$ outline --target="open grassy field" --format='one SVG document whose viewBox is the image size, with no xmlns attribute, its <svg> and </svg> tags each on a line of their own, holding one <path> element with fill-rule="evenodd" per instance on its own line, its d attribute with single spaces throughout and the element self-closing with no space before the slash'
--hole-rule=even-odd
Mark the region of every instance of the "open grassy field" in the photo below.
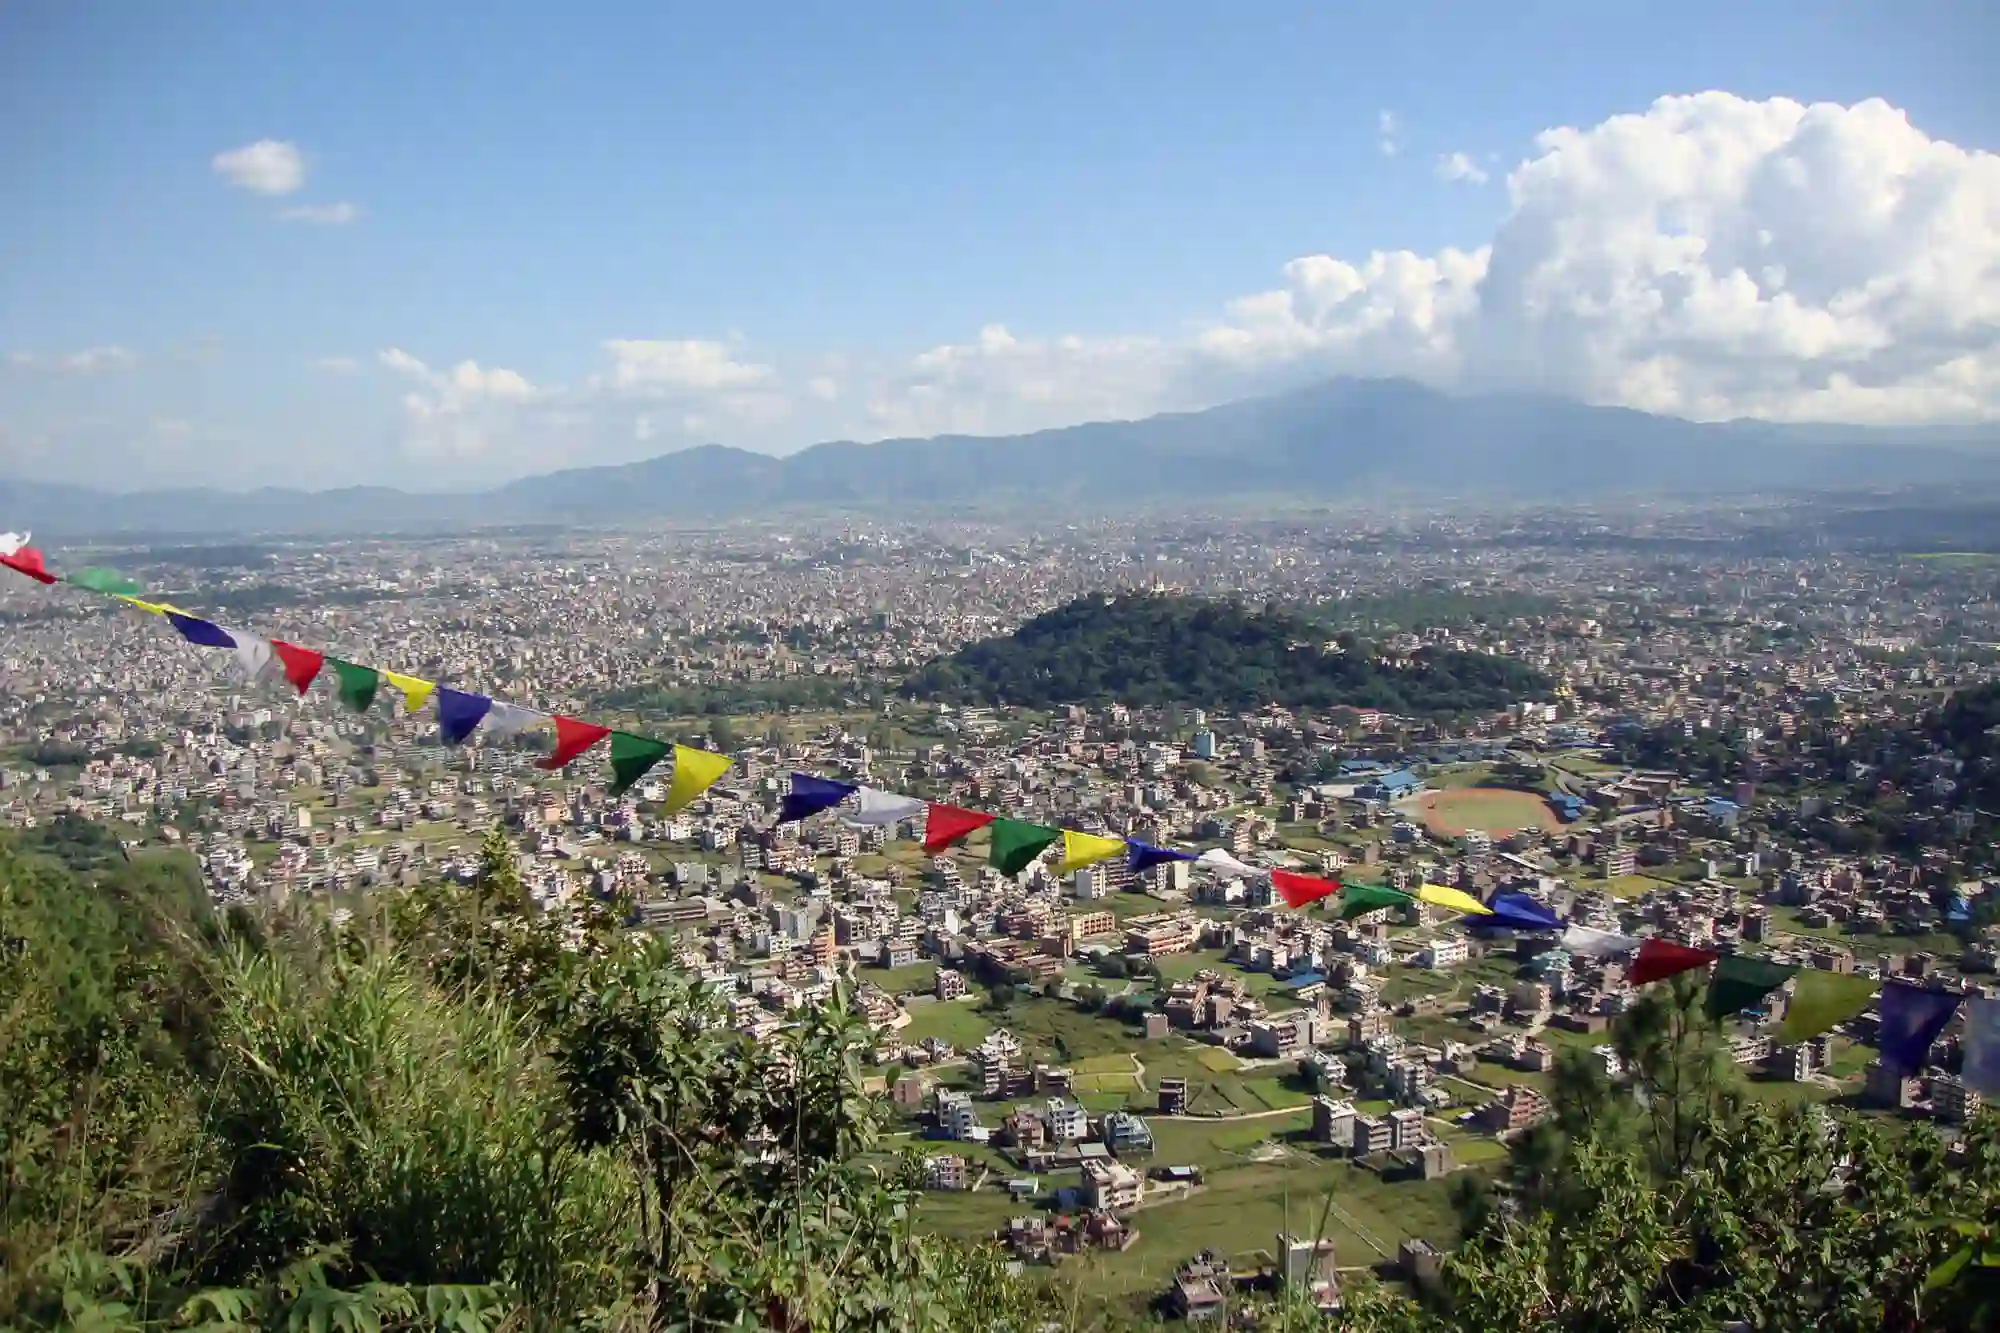
<svg viewBox="0 0 2000 1333">
<path fill-rule="evenodd" d="M 1473 786 L 1442 791 L 1426 792 L 1416 798 L 1413 806 L 1424 824 L 1435 836 L 1451 838 L 1475 829 L 1498 835 L 1534 826 L 1554 834 L 1563 827 L 1545 801 L 1537 795 L 1505 788 Z"/>
<path fill-rule="evenodd" d="M 1619 899 L 1635 898 L 1652 891 L 1676 886 L 1674 881 L 1647 874 L 1634 874 L 1612 877 L 1601 882 L 1604 889 L 1611 897 Z"/>
<path fill-rule="evenodd" d="M 945 1041 L 962 1050 L 977 1046 L 992 1029 L 992 1022 L 969 1000 L 930 1003 L 911 1007 L 911 1022 L 898 1034 L 903 1041 L 914 1044 L 932 1037 Z"/>
</svg>

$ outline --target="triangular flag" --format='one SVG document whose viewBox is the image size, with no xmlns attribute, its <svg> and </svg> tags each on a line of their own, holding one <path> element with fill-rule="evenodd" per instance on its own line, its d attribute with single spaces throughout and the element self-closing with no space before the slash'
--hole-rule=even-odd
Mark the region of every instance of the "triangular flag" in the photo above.
<svg viewBox="0 0 2000 1333">
<path fill-rule="evenodd" d="M 1861 1013 L 1873 1000 L 1878 987 L 1874 980 L 1861 975 L 1814 969 L 1801 970 L 1784 1017 L 1773 1038 L 1780 1045 L 1797 1044 L 1839 1025 Z"/>
<path fill-rule="evenodd" d="M 1139 840 L 1127 840 L 1128 865 L 1132 873 L 1136 875 L 1155 866 L 1171 862 L 1191 862 L 1197 859 L 1194 853 L 1162 847 Z"/>
<path fill-rule="evenodd" d="M 31 540 L 32 532 L 18 533 L 10 532 L 0 533 L 0 557 L 13 555 Z"/>
<path fill-rule="evenodd" d="M 275 659 L 272 641 L 233 628 L 219 627 L 233 642 L 238 671 L 246 683 L 256 683 L 262 678 Z"/>
<path fill-rule="evenodd" d="M 489 697 L 444 687 L 435 687 L 441 741 L 447 745 L 461 744 L 471 735 L 491 709 L 493 702 Z M 385 678 L 395 683 L 394 673 L 385 673 Z"/>
<path fill-rule="evenodd" d="M 1349 884 L 1343 886 L 1343 897 L 1337 914 L 1344 921 L 1384 908 L 1402 908 L 1418 900 L 1414 896 L 1385 886 L 1373 885 Z"/>
<path fill-rule="evenodd" d="M 1962 1077 L 1968 1087 L 1986 1097 L 2000 1097 L 2000 999 L 1973 996 L 1966 1003 Z"/>
<path fill-rule="evenodd" d="M 1064 829 L 1062 833 L 1062 856 L 1053 871 L 1057 876 L 1065 875 L 1087 866 L 1120 854 L 1126 847 L 1124 840 Z"/>
<path fill-rule="evenodd" d="M 848 823 L 859 826 L 892 826 L 905 820 L 912 819 L 925 812 L 927 804 L 920 799 L 868 786 L 861 786 L 858 791 L 856 809 L 844 817 Z"/>
<path fill-rule="evenodd" d="M 271 640 L 271 649 L 282 664 L 285 677 L 302 696 L 322 669 L 325 659 L 319 652 L 278 640 Z"/>
<path fill-rule="evenodd" d="M 151 615 L 164 616 L 170 613 L 186 614 L 181 609 L 165 603 L 157 603 L 146 601 L 134 596 L 122 594 L 113 594 L 120 600 Z"/>
<path fill-rule="evenodd" d="M 1790 980 L 1798 969 L 1764 959 L 1725 954 L 1718 961 L 1709 981 L 1705 1007 L 1710 1017 L 1719 1019 L 1739 1013 L 1755 1004 Z"/>
<path fill-rule="evenodd" d="M 1882 1063 L 1888 1068 L 1907 1075 L 1919 1074 L 1927 1062 L 1930 1048 L 1952 1017 L 1963 997 L 1956 993 L 1936 991 L 1892 980 L 1882 988 L 1879 1008 L 1881 1023 L 1877 1045 Z"/>
<path fill-rule="evenodd" d="M 518 735 L 550 722 L 549 715 L 514 704 L 494 700 L 484 722 L 481 736 L 497 739 Z"/>
<path fill-rule="evenodd" d="M 556 741 L 552 754 L 536 762 L 537 766 L 547 771 L 559 771 L 591 747 L 611 734 L 610 728 L 561 715 L 555 715 Z"/>
<path fill-rule="evenodd" d="M 113 570 L 97 567 L 90 567 L 69 575 L 67 581 L 73 585 L 106 595 L 131 597 L 142 593 L 141 585 Z"/>
<path fill-rule="evenodd" d="M 1561 928 L 1561 922 L 1549 909 L 1523 893 L 1515 892 L 1497 893 L 1487 905 L 1492 916 L 1481 919 L 1485 925 L 1521 931 L 1556 930 Z"/>
<path fill-rule="evenodd" d="M 668 813 L 678 812 L 702 794 L 728 771 L 731 761 L 727 755 L 677 744 L 674 748 L 674 768 L 665 803 Z"/>
<path fill-rule="evenodd" d="M 1661 980 L 1685 971 L 1706 966 L 1718 958 L 1716 952 L 1691 948 L 1658 939 L 1647 939 L 1642 944 L 1626 977 L 1628 983 L 1635 986 Z"/>
<path fill-rule="evenodd" d="M 1440 885 L 1425 883 L 1420 886 L 1416 895 L 1423 902 L 1473 915 L 1490 915 L 1492 910 L 1475 897 L 1458 889 Z"/>
<path fill-rule="evenodd" d="M 669 753 L 671 747 L 663 741 L 614 730 L 611 734 L 610 761 L 614 777 L 607 794 L 613 799 L 623 795 L 649 770 Z"/>
<path fill-rule="evenodd" d="M 371 706 L 380 684 L 380 674 L 373 669 L 330 657 L 329 662 L 335 672 L 339 698 L 343 705 L 358 713 L 365 713 Z"/>
<path fill-rule="evenodd" d="M 438 688 L 434 682 L 391 671 L 385 671 L 381 673 L 384 680 L 404 696 L 404 713 L 416 713 Z M 473 725 L 477 725 L 476 718 Z"/>
<path fill-rule="evenodd" d="M 1620 957 L 1636 951 L 1643 941 L 1633 936 L 1571 924 L 1560 938 L 1560 947 L 1574 955 L 1596 958 Z"/>
<path fill-rule="evenodd" d="M 1061 829 L 1005 818 L 992 820 L 992 840 L 989 852 L 989 863 L 1003 874 L 1013 876 L 1023 870 L 1060 837 Z"/>
<path fill-rule="evenodd" d="M 1331 880 L 1274 868 L 1270 877 L 1273 888 L 1289 908 L 1298 909 L 1341 891 L 1341 885 Z"/>
<path fill-rule="evenodd" d="M 22 545 L 13 552 L 0 556 L 0 563 L 45 585 L 57 582 L 57 578 L 46 570 L 43 554 L 33 546 Z"/>
<path fill-rule="evenodd" d="M 976 830 L 994 822 L 996 816 L 946 804 L 930 803 L 927 808 L 925 832 L 922 845 L 924 852 L 934 856 L 940 854 L 953 843 Z"/>
<path fill-rule="evenodd" d="M 1195 857 L 1195 864 L 1219 873 L 1250 877 L 1262 876 L 1268 872 L 1239 860 L 1225 848 L 1209 848 Z"/>
<path fill-rule="evenodd" d="M 220 627 L 209 621 L 176 612 L 168 611 L 166 615 L 170 622 L 186 641 L 197 646 L 228 649 L 236 648 L 235 640 Z"/>
<path fill-rule="evenodd" d="M 798 821 L 837 805 L 848 796 L 859 790 L 856 784 L 827 779 L 800 772 L 790 774 L 790 788 L 782 798 L 777 823 Z"/>
</svg>

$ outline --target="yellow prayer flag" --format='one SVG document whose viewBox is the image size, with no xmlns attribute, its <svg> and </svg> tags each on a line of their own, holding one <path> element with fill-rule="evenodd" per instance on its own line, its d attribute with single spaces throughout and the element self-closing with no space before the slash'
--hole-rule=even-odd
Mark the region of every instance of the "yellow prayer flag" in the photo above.
<svg viewBox="0 0 2000 1333">
<path fill-rule="evenodd" d="M 1123 853 L 1125 849 L 1125 840 L 1084 833 L 1063 829 L 1062 834 L 1062 855 L 1053 872 L 1059 876 Z"/>
<path fill-rule="evenodd" d="M 402 693 L 405 703 L 405 713 L 417 712 L 431 696 L 436 687 L 434 682 L 390 671 L 382 671 L 382 676 L 390 685 Z"/>
<path fill-rule="evenodd" d="M 1416 896 L 1422 901 L 1435 905 L 1471 914 L 1492 915 L 1491 909 L 1472 896 L 1458 889 L 1426 883 L 1419 888 Z"/>
<path fill-rule="evenodd" d="M 133 596 L 122 594 L 114 594 L 117 598 L 149 614 L 163 616 L 170 612 L 183 615 L 191 614 L 171 604 L 149 602 Z"/>
<path fill-rule="evenodd" d="M 674 766 L 665 805 L 669 813 L 678 812 L 713 784 L 730 768 L 731 760 L 726 755 L 676 744 L 674 748 Z"/>
</svg>

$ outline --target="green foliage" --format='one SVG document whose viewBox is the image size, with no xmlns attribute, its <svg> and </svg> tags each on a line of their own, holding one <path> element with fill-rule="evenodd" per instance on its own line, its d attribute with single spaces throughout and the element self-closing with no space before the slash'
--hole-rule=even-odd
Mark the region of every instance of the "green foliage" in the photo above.
<svg viewBox="0 0 2000 1333">
<path fill-rule="evenodd" d="M 1237 603 L 1161 595 L 1081 598 L 1030 621 L 1009 637 L 981 641 L 928 665 L 905 684 L 906 691 L 922 698 L 1043 708 L 1079 703 L 1118 701 L 1137 706 L 1197 705 L 1250 710 L 1273 702 L 1299 708 L 1369 707 L 1410 714 L 1486 711 L 1547 694 L 1551 683 L 1541 673 L 1515 662 L 1483 654 L 1441 649 L 1423 649 L 1406 663 L 1386 661 L 1349 636 L 1338 651 L 1328 649 L 1329 630 L 1277 610 L 1252 610 Z"/>
</svg>

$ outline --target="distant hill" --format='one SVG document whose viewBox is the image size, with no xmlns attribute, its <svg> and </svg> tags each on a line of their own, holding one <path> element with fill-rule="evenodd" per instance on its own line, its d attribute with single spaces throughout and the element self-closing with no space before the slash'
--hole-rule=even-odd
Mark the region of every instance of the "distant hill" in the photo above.
<svg viewBox="0 0 2000 1333">
<path fill-rule="evenodd" d="M 1329 648 L 1329 631 L 1288 613 L 1252 610 L 1238 603 L 1153 594 L 1082 598 L 1031 620 L 1009 636 L 980 641 L 929 664 L 906 681 L 905 690 L 918 697 L 959 703 L 1049 708 L 1078 703 L 1120 702 L 1145 707 L 1180 706 L 1248 710 L 1270 703 L 1299 708 L 1366 707 L 1416 715 L 1496 710 L 1521 700 L 1548 697 L 1550 680 L 1528 666 L 1486 654 L 1426 649 L 1405 665 L 1384 661 L 1360 640 L 1344 639 L 1345 651 Z"/>
<path fill-rule="evenodd" d="M 51 534 L 374 531 L 512 523 L 728 519 L 775 512 L 1094 513 L 1149 507 L 1214 507 L 1269 499 L 1320 502 L 1384 493 L 1572 497 L 1622 492 L 1724 493 L 1756 489 L 2000 482 L 2000 426 L 1912 429 L 1695 422 L 1532 395 L 1447 395 L 1407 381 L 1339 379 L 1291 393 L 1136 421 L 1093 423 L 1024 435 L 829 442 L 783 458 L 710 444 L 626 465 L 573 469 L 516 481 L 489 492 L 425 495 L 372 486 L 322 492 L 270 489 L 239 493 L 200 489 L 114 494 L 75 487 L 0 481 L 0 513 Z"/>
</svg>

